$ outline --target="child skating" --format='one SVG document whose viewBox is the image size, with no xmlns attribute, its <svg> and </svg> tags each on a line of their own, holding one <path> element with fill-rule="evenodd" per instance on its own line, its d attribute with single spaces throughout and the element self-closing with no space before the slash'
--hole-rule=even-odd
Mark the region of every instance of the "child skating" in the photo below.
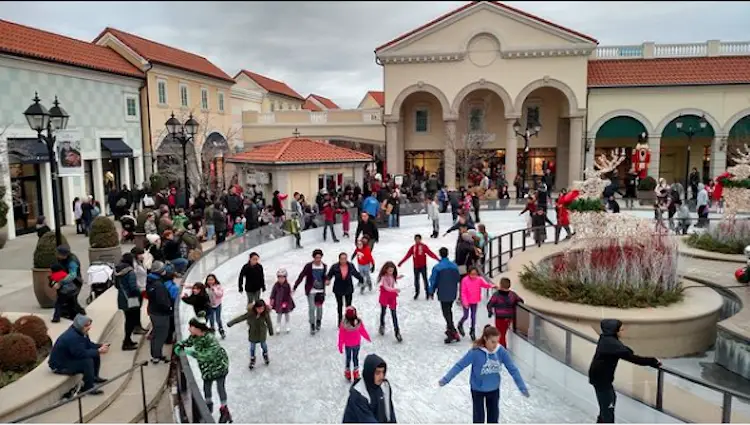
<svg viewBox="0 0 750 425">
<path fill-rule="evenodd" d="M 435 199 L 435 195 L 426 201 L 427 205 L 427 218 L 431 221 L 433 230 L 430 238 L 437 238 L 439 235 L 439 214 L 440 210 L 438 204 Z"/>
<path fill-rule="evenodd" d="M 516 305 L 524 302 L 523 299 L 510 289 L 511 285 L 510 279 L 503 277 L 500 281 L 500 286 L 492 296 L 487 305 L 489 317 L 495 316 L 495 326 L 500 333 L 499 341 L 502 346 L 507 349 L 506 335 L 509 328 L 513 321 L 516 311 Z"/>
<path fill-rule="evenodd" d="M 385 332 L 385 317 L 386 309 L 390 309 L 392 318 L 395 337 L 398 342 L 403 342 L 398 323 L 397 312 L 397 298 L 401 290 L 395 287 L 396 281 L 404 276 L 397 275 L 397 269 L 395 264 L 389 261 L 385 263 L 380 272 L 378 277 L 380 293 L 379 300 L 381 308 L 379 334 L 382 336 Z"/>
<path fill-rule="evenodd" d="M 216 383 L 220 401 L 220 416 L 219 423 L 233 423 L 227 404 L 228 399 L 225 384 L 229 369 L 229 359 L 226 351 L 215 338 L 213 329 L 209 328 L 206 323 L 205 316 L 201 315 L 189 321 L 189 330 L 190 336 L 186 339 L 175 344 L 174 351 L 177 355 L 185 354 L 194 357 L 198 362 L 203 382 L 204 397 L 210 411 L 213 412 L 212 387 Z"/>
<path fill-rule="evenodd" d="M 284 317 L 286 326 L 284 330 L 286 333 L 290 333 L 289 319 L 291 311 L 296 307 L 292 297 L 292 289 L 287 279 L 287 270 L 282 268 L 277 271 L 277 280 L 272 289 L 270 300 L 271 307 L 277 314 L 277 327 L 279 334 L 282 329 L 281 323 L 283 315 Z"/>
<path fill-rule="evenodd" d="M 196 316 L 200 316 L 203 311 L 203 317 L 208 317 L 212 309 L 209 295 L 203 282 L 195 282 L 192 287 L 190 295 L 183 295 L 182 301 L 193 306 Z"/>
<path fill-rule="evenodd" d="M 338 338 L 338 348 L 340 353 L 346 352 L 345 361 L 345 370 L 344 375 L 348 382 L 353 379 L 355 381 L 360 378 L 359 367 L 359 354 L 361 342 L 363 338 L 371 343 L 371 339 L 362 321 L 359 317 L 356 310 L 352 305 L 346 308 L 344 320 L 340 323 Z"/>
<path fill-rule="evenodd" d="M 414 243 L 397 266 L 400 267 L 411 257 L 413 257 L 414 285 L 415 292 L 414 299 L 415 301 L 419 297 L 420 289 L 420 275 L 424 285 L 425 299 L 429 299 L 430 295 L 428 291 L 428 283 L 426 267 L 427 261 L 427 255 L 439 262 L 439 258 L 432 252 L 428 246 L 422 243 L 422 239 L 420 234 L 416 234 L 414 237 Z"/>
<path fill-rule="evenodd" d="M 352 260 L 356 256 L 358 270 L 363 277 L 363 281 L 359 283 L 360 290 L 360 294 L 365 293 L 365 286 L 367 286 L 368 290 L 372 292 L 372 279 L 371 274 L 375 269 L 375 264 L 374 259 L 372 256 L 370 248 L 365 236 L 356 242 L 356 249 L 352 256 Z"/>
<path fill-rule="evenodd" d="M 210 274 L 206 277 L 205 284 L 210 302 L 211 309 L 208 318 L 211 328 L 216 329 L 215 325 L 218 325 L 218 329 L 222 339 L 225 339 L 225 332 L 223 327 L 222 314 L 222 304 L 224 292 L 223 288 L 214 274 Z"/>
<path fill-rule="evenodd" d="M 463 325 L 471 313 L 471 323 L 469 335 L 472 340 L 476 340 L 475 333 L 477 307 L 481 299 L 481 290 L 484 288 L 493 288 L 494 286 L 486 281 L 479 273 L 477 267 L 471 267 L 466 275 L 461 281 L 461 285 L 460 289 L 461 295 L 461 300 L 463 308 L 463 315 L 457 324 L 458 331 L 462 337 L 465 336 Z"/>
<path fill-rule="evenodd" d="M 266 341 L 268 335 L 274 335 L 272 321 L 264 300 L 258 300 L 253 304 L 248 304 L 246 313 L 235 318 L 228 322 L 226 326 L 230 327 L 244 320 L 248 323 L 248 338 L 250 346 L 250 361 L 249 368 L 254 369 L 256 361 L 255 352 L 257 344 L 260 344 L 263 354 L 263 358 L 266 365 L 270 363 Z"/>
</svg>

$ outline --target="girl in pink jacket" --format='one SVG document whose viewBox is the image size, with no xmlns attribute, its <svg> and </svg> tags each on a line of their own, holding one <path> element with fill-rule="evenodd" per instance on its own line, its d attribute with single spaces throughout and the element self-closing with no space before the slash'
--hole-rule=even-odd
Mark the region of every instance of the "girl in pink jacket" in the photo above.
<svg viewBox="0 0 750 425">
<path fill-rule="evenodd" d="M 349 382 L 353 377 L 354 382 L 360 378 L 359 369 L 359 355 L 361 340 L 363 338 L 371 343 L 370 337 L 362 321 L 358 316 L 356 308 L 352 306 L 348 306 L 345 311 L 345 316 L 339 328 L 338 341 L 338 349 L 340 353 L 344 353 L 344 347 L 346 351 L 345 370 L 345 377 Z M 353 375 L 350 368 L 351 363 L 353 366 Z"/>
<path fill-rule="evenodd" d="M 218 329 L 222 339 L 225 339 L 225 332 L 223 327 L 222 314 L 222 306 L 224 291 L 220 283 L 214 274 L 210 274 L 206 277 L 205 284 L 210 302 L 211 309 L 208 314 L 208 318 L 211 328 L 216 329 L 214 325 L 218 324 Z"/>
<path fill-rule="evenodd" d="M 479 273 L 477 267 L 471 267 L 468 273 L 461 281 L 461 300 L 463 307 L 463 315 L 458 324 L 458 331 L 462 337 L 465 336 L 463 325 L 471 311 L 471 316 L 470 337 L 472 341 L 476 340 L 475 333 L 477 307 L 482 297 L 481 292 L 482 288 L 493 288 L 494 286 L 486 281 Z"/>
</svg>

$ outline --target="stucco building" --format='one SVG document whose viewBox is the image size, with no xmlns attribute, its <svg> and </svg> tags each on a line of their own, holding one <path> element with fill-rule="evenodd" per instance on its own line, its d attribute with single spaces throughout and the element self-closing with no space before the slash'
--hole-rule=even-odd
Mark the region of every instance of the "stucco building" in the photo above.
<svg viewBox="0 0 750 425">
<path fill-rule="evenodd" d="M 434 171 L 443 168 L 446 176 L 455 175 L 467 150 L 505 164 L 506 176 L 511 182 L 523 165 L 524 138 L 517 135 L 513 125 L 518 121 L 522 131 L 539 123 L 540 131 L 529 140 L 526 165 L 526 177 L 540 174 L 543 163 L 555 162 L 558 189 L 581 177 L 584 167 L 591 167 L 595 153 L 606 153 L 615 149 L 628 155 L 641 136 L 651 149 L 650 175 L 681 181 L 687 166 L 703 171 L 705 176 L 715 176 L 728 165 L 727 151 L 745 140 L 750 124 L 750 42 L 723 42 L 712 40 L 705 43 L 664 45 L 650 42 L 629 46 L 599 46 L 596 39 L 495 1 L 471 2 L 375 49 L 377 61 L 382 67 L 385 90 L 381 134 L 368 125 L 377 112 L 359 109 L 359 119 L 342 129 L 339 122 L 331 122 L 330 111 L 324 126 L 313 120 L 313 113 L 279 112 L 272 114 L 246 114 L 243 119 L 246 146 L 297 128 L 303 135 L 314 129 L 315 136 L 373 143 L 386 142 L 388 173 L 401 174 L 415 166 Z M 696 127 L 702 117 L 707 123 L 706 129 L 694 134 L 688 151 L 688 137 L 675 128 L 679 116 L 685 128 Z M 360 106 L 374 106 L 369 93 Z"/>
<path fill-rule="evenodd" d="M 139 185 L 144 181 L 141 127 L 141 106 L 140 93 L 145 83 L 143 72 L 109 48 L 13 23 L 0 20 L 0 128 L 0 147 L 7 147 L 7 151 L 0 150 L 0 184 L 8 188 L 5 201 L 10 207 L 8 222 L 8 237 L 35 231 L 36 218 L 43 214 L 52 228 L 55 224 L 52 197 L 53 190 L 59 194 L 58 208 L 64 224 L 74 224 L 73 198 L 91 195 L 106 205 L 106 188 Z M 50 109 L 56 97 L 70 117 L 66 130 L 57 132 L 58 144 L 68 142 L 76 155 L 61 170 L 56 181 L 52 181 L 47 148 L 38 139 L 37 133 L 29 128 L 23 113 L 32 102 L 37 92 L 43 105 Z"/>
<path fill-rule="evenodd" d="M 231 93 L 234 79 L 204 57 L 137 36 L 120 30 L 107 27 L 97 36 L 93 43 L 111 48 L 143 72 L 146 80 L 145 89 L 141 93 L 141 102 L 144 106 L 143 134 L 145 157 L 145 170 L 147 175 L 157 171 L 170 174 L 173 179 L 181 181 L 183 177 L 182 168 L 182 146 L 170 137 L 165 127 L 165 123 L 173 113 L 181 122 L 185 122 L 191 113 L 200 126 L 194 141 L 187 146 L 189 160 L 189 176 L 192 188 L 202 187 L 219 188 L 225 185 L 224 156 L 228 154 L 232 144 L 240 143 L 241 136 L 233 131 Z"/>
</svg>

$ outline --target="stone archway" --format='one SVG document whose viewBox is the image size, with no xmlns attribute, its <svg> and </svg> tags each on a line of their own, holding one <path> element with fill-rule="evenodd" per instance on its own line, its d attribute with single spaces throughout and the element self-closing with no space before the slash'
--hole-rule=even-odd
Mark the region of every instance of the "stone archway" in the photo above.
<svg viewBox="0 0 750 425">
<path fill-rule="evenodd" d="M 422 92 L 428 93 L 434 96 L 439 101 L 443 115 L 450 115 L 452 112 L 450 103 L 444 93 L 438 88 L 432 85 L 420 82 L 418 83 L 407 87 L 400 92 L 395 99 L 391 109 L 391 116 L 396 117 L 400 117 L 402 112 L 401 110 L 404 102 L 409 96 L 415 93 Z"/>
<path fill-rule="evenodd" d="M 734 158 L 738 155 L 737 151 L 742 148 L 744 153 L 744 146 L 750 146 L 750 110 L 747 114 L 738 119 L 734 120 L 732 126 L 728 128 L 728 135 L 725 147 L 726 157 L 726 162 L 725 166 L 727 167 L 736 165 Z"/>
<path fill-rule="evenodd" d="M 173 139 L 171 135 L 167 135 L 159 144 L 156 150 L 156 160 L 157 172 L 167 178 L 171 186 L 174 185 L 178 188 L 178 198 L 184 197 L 184 160 L 182 146 L 178 140 Z M 185 147 L 185 156 L 187 160 L 188 168 L 188 177 L 191 194 L 197 194 L 197 189 L 200 187 L 201 175 L 198 162 L 198 156 L 193 142 L 189 142 Z"/>
<path fill-rule="evenodd" d="M 610 177 L 621 181 L 621 187 L 624 187 L 624 179 L 632 164 L 632 155 L 636 144 L 640 142 L 642 137 L 647 141 L 649 136 L 653 131 L 653 126 L 645 117 L 634 111 L 622 110 L 624 111 L 614 111 L 601 118 L 592 126 L 592 130 L 589 134 L 594 136 L 594 145 L 588 153 L 584 168 L 593 167 L 593 159 L 601 155 L 609 155 L 614 152 L 620 155 L 624 154 L 625 160 L 616 168 L 616 174 Z"/>
<path fill-rule="evenodd" d="M 210 132 L 206 138 L 201 148 L 201 188 L 217 193 L 222 189 L 226 188 L 227 184 L 226 177 L 225 162 L 226 158 L 230 153 L 230 147 L 225 137 L 218 132 Z"/>
<path fill-rule="evenodd" d="M 588 133 L 591 135 L 596 135 L 602 126 L 612 119 L 618 117 L 629 117 L 639 122 L 644 128 L 647 134 L 654 134 L 654 127 L 650 120 L 642 114 L 634 110 L 626 109 L 619 109 L 605 114 L 590 126 Z"/>
<path fill-rule="evenodd" d="M 660 122 L 655 131 L 660 137 L 659 177 L 666 179 L 668 183 L 680 183 L 688 188 L 689 173 L 694 169 L 698 171 L 701 181 L 711 177 L 711 157 L 713 152 L 712 148 L 717 130 L 721 131 L 717 121 L 709 114 L 704 111 L 696 109 L 683 109 L 669 114 Z M 700 122 L 703 117 L 707 123 L 705 129 L 701 129 Z M 691 137 L 683 132 L 693 129 L 694 133 Z M 683 125 L 681 132 L 677 126 L 679 120 Z"/>
<path fill-rule="evenodd" d="M 516 98 L 514 105 L 514 111 L 522 111 L 524 103 L 531 93 L 541 88 L 548 87 L 554 88 L 561 92 L 565 97 L 567 101 L 567 108 L 566 115 L 572 116 L 578 114 L 579 104 L 578 100 L 573 90 L 565 83 L 559 80 L 550 78 L 545 78 L 531 82 L 520 91 Z"/>
<path fill-rule="evenodd" d="M 487 90 L 495 93 L 502 100 L 504 107 L 505 115 L 510 115 L 516 112 L 514 108 L 513 102 L 510 96 L 504 88 L 494 82 L 486 81 L 483 79 L 467 85 L 457 94 L 452 103 L 451 110 L 457 113 L 459 111 L 461 104 L 466 97 L 471 93 L 478 90 Z"/>
</svg>

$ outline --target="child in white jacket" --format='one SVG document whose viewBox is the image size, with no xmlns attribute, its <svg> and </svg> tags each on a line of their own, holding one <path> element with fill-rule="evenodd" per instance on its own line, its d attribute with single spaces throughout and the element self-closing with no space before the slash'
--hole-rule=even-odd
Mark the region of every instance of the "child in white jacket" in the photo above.
<svg viewBox="0 0 750 425">
<path fill-rule="evenodd" d="M 433 196 L 427 200 L 427 213 L 428 219 L 432 221 L 433 233 L 431 234 L 431 238 L 437 238 L 439 235 L 439 207 L 435 199 L 435 196 Z"/>
</svg>

